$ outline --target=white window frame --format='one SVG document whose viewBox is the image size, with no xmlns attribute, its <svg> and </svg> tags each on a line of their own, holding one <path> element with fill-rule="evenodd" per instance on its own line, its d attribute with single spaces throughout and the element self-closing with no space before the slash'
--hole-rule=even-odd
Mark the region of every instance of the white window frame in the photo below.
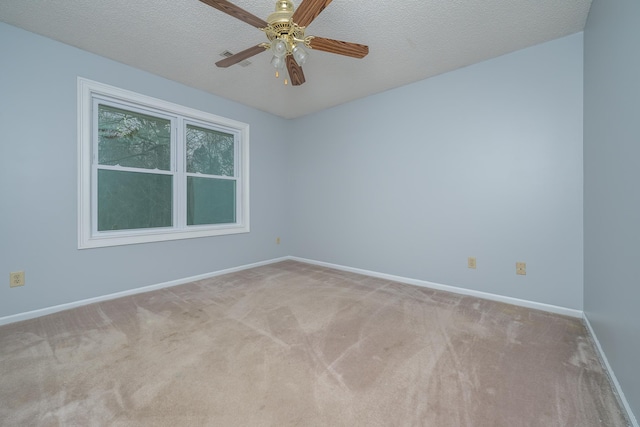
<svg viewBox="0 0 640 427">
<path fill-rule="evenodd" d="M 78 248 L 82 249 L 224 235 L 249 232 L 249 125 L 244 123 L 197 110 L 151 97 L 79 77 L 78 84 Z M 97 213 L 95 208 L 97 195 L 96 173 L 97 153 L 95 148 L 97 131 L 93 111 L 96 99 L 114 102 L 134 110 L 145 110 L 153 115 L 170 118 L 172 125 L 172 153 L 171 172 L 175 178 L 173 184 L 173 227 L 127 230 L 97 231 Z M 187 124 L 220 130 L 235 135 L 234 156 L 236 175 L 236 222 L 231 224 L 199 225 L 186 226 L 186 162 L 184 149 Z"/>
</svg>

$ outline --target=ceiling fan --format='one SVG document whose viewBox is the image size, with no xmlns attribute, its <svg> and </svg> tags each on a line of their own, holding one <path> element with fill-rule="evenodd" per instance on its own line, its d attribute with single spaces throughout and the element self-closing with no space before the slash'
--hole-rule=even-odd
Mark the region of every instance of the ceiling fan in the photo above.
<svg viewBox="0 0 640 427">
<path fill-rule="evenodd" d="M 301 85 L 305 82 L 305 77 L 301 66 L 306 62 L 308 55 L 307 48 L 358 58 L 363 58 L 369 53 L 369 46 L 321 37 L 305 36 L 306 27 L 330 4 L 332 0 L 302 0 L 298 8 L 295 8 L 291 0 L 277 0 L 275 10 L 265 21 L 226 0 L 199 0 L 263 31 L 270 42 L 258 44 L 217 62 L 216 66 L 225 68 L 238 63 L 266 50 L 270 50 L 273 54 L 271 63 L 276 69 L 276 78 L 286 66 L 292 85 L 296 86 Z"/>
</svg>

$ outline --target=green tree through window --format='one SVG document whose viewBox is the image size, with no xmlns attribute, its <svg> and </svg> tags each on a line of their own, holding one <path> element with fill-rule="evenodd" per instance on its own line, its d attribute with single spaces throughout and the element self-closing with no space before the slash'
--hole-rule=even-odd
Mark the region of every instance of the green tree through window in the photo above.
<svg viewBox="0 0 640 427">
<path fill-rule="evenodd" d="M 234 223 L 235 219 L 236 187 L 235 179 L 227 179 L 234 176 L 235 161 L 234 140 L 234 135 L 188 124 L 186 134 L 187 182 L 187 225 Z"/>
<path fill-rule="evenodd" d="M 172 210 L 172 193 L 173 179 L 172 175 L 153 173 L 152 170 L 170 171 L 171 161 L 171 120 L 150 116 L 105 105 L 98 105 L 98 164 L 112 166 L 118 169 L 98 169 L 98 198 L 97 202 L 98 216 L 98 231 L 163 227 L 169 227 L 173 225 Z"/>
<path fill-rule="evenodd" d="M 171 136 L 171 124 L 170 120 L 132 112 L 104 105 L 99 105 L 98 118 L 98 142 L 99 164 L 106 165 L 116 165 L 139 168 L 169 170 L 170 166 Z"/>
<path fill-rule="evenodd" d="M 249 232 L 249 125 L 216 115 L 78 77 L 78 156 L 78 208 L 78 240 L 80 249 L 223 235 Z"/>
</svg>

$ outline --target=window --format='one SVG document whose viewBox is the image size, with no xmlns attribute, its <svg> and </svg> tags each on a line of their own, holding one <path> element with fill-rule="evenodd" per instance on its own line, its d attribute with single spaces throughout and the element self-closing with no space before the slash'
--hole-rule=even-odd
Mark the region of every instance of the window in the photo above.
<svg viewBox="0 0 640 427">
<path fill-rule="evenodd" d="M 79 248 L 88 248 L 249 232 L 249 198 L 248 177 L 249 125 L 131 92 L 79 78 L 78 83 L 78 135 Z"/>
</svg>

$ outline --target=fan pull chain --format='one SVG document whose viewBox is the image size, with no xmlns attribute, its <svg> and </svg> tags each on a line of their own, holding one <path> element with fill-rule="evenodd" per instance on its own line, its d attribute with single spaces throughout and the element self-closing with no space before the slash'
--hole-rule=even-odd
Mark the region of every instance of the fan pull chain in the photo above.
<svg viewBox="0 0 640 427">
<path fill-rule="evenodd" d="M 276 70 L 275 75 L 276 78 L 279 78 L 279 71 Z M 286 77 L 284 80 L 284 85 L 288 85 L 288 80 Z"/>
</svg>

